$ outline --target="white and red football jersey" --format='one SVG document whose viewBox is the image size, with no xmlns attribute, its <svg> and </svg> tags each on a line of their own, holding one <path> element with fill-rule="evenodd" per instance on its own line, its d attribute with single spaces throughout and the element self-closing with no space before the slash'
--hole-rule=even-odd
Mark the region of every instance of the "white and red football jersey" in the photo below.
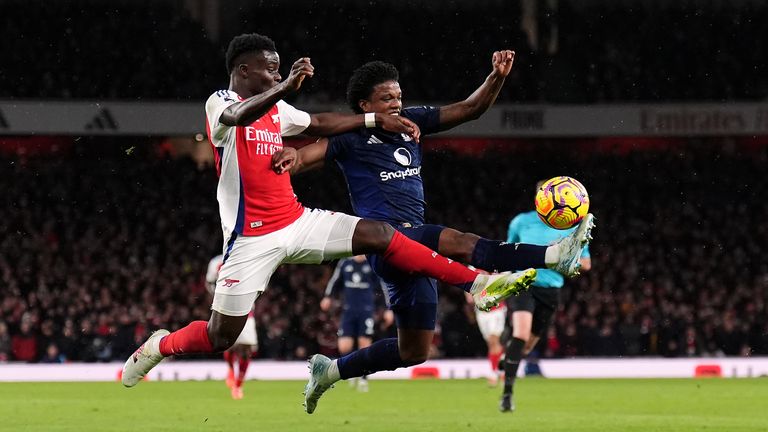
<svg viewBox="0 0 768 432">
<path fill-rule="evenodd" d="M 282 137 L 299 134 L 310 125 L 310 114 L 299 110 L 281 100 L 263 116 L 247 126 L 227 126 L 219 122 L 221 115 L 228 106 L 243 100 L 238 94 L 230 90 L 219 90 L 210 96 L 206 103 L 207 124 L 206 129 L 214 151 L 215 162 L 219 179 L 217 194 L 225 245 L 234 234 L 249 236 L 263 235 L 284 228 L 296 220 L 304 210 L 294 193 L 288 174 L 279 175 L 274 172 L 271 165 L 272 155 L 283 148 Z"/>
</svg>

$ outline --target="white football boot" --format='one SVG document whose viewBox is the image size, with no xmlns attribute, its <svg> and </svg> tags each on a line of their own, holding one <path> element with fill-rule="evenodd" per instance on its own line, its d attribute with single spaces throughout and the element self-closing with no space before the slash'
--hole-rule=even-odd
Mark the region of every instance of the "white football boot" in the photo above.
<svg viewBox="0 0 768 432">
<path fill-rule="evenodd" d="M 580 258 L 584 247 L 587 246 L 592 239 L 591 231 L 595 227 L 594 216 L 590 213 L 581 221 L 576 230 L 553 245 L 558 248 L 558 262 L 548 267 L 568 277 L 574 277 L 579 275 L 580 265 Z"/>
<path fill-rule="evenodd" d="M 124 365 L 122 373 L 122 384 L 127 387 L 132 387 L 145 377 L 147 373 L 165 358 L 160 352 L 159 345 L 161 339 L 171 333 L 168 330 L 162 329 L 154 332 L 128 359 Z"/>
<path fill-rule="evenodd" d="M 305 387 L 304 393 L 305 399 L 303 405 L 307 414 L 312 414 L 315 410 L 319 399 L 325 391 L 333 387 L 334 381 L 328 377 L 328 370 L 332 363 L 331 359 L 321 354 L 315 354 L 309 359 L 310 378 Z"/>
</svg>

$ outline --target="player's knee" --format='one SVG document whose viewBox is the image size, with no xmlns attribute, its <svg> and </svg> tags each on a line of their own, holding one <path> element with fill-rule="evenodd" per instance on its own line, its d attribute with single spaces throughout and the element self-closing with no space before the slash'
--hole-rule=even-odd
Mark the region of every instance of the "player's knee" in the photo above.
<svg viewBox="0 0 768 432">
<path fill-rule="evenodd" d="M 225 351 L 230 348 L 234 345 L 234 340 L 224 337 L 214 337 L 210 339 L 213 352 L 221 352 Z"/>
<path fill-rule="evenodd" d="M 387 250 L 394 234 L 394 230 L 389 224 L 381 222 L 368 220 L 364 220 L 358 223 L 353 241 L 353 250 L 357 253 L 382 253 Z"/>
<path fill-rule="evenodd" d="M 376 248 L 383 252 L 387 249 L 391 241 L 394 234 L 394 230 L 388 223 L 377 222 L 374 230 L 373 239 L 376 245 Z"/>
</svg>

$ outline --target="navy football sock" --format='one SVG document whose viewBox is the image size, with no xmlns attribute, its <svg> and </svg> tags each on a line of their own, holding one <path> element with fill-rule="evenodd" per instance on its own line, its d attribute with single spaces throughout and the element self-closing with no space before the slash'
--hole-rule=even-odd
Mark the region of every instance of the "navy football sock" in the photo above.
<svg viewBox="0 0 768 432">
<path fill-rule="evenodd" d="M 388 338 L 377 341 L 368 347 L 350 353 L 338 359 L 337 364 L 341 379 L 346 379 L 368 375 L 383 370 L 394 370 L 398 368 L 410 366 L 401 360 L 399 351 L 397 338 Z"/>
<path fill-rule="evenodd" d="M 545 257 L 547 246 L 541 246 L 518 243 L 508 243 L 481 238 L 478 241 L 473 252 L 472 259 L 470 264 L 476 267 L 490 272 L 497 271 L 516 271 L 531 268 L 546 268 Z"/>
</svg>

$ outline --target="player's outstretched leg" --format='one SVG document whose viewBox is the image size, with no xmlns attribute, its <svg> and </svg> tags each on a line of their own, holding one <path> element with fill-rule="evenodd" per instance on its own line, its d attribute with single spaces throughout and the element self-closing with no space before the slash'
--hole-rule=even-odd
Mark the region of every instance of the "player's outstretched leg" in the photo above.
<svg viewBox="0 0 768 432">
<path fill-rule="evenodd" d="M 583 249 L 592 239 L 591 231 L 595 227 L 594 216 L 588 213 L 581 222 L 576 230 L 566 237 L 557 242 L 553 247 L 557 247 L 557 258 L 552 265 L 549 265 L 550 268 L 568 277 L 573 277 L 579 275 L 580 264 L 579 259 Z"/>
<path fill-rule="evenodd" d="M 159 344 L 162 338 L 171 333 L 168 330 L 162 329 L 153 333 L 128 359 L 124 365 L 122 373 L 122 382 L 125 387 L 134 387 L 139 381 L 145 377 L 147 373 L 165 358 L 160 352 Z"/>
<path fill-rule="evenodd" d="M 496 305 L 503 299 L 527 289 L 535 277 L 535 269 L 529 269 L 515 273 L 507 272 L 489 276 L 470 269 L 463 265 L 447 258 L 419 243 L 394 230 L 388 224 L 385 229 L 392 231 L 391 238 L 382 256 L 390 264 L 408 273 L 425 275 L 461 288 L 473 295 L 475 299 L 477 307 L 482 310 L 487 310 Z M 378 253 L 375 249 L 371 251 L 361 250 L 365 253 Z M 358 248 L 356 253 L 362 249 Z"/>
<path fill-rule="evenodd" d="M 325 391 L 332 387 L 334 382 L 338 380 L 331 377 L 334 373 L 329 374 L 329 369 L 335 364 L 332 360 L 325 356 L 320 354 L 316 354 L 311 357 L 309 361 L 310 378 L 305 387 L 304 393 L 305 399 L 303 404 L 306 412 L 311 415 L 315 410 L 319 399 Z M 338 376 L 338 371 L 334 374 Z"/>
<path fill-rule="evenodd" d="M 528 289 L 535 279 L 537 273 L 535 269 L 531 268 L 519 272 L 511 273 L 507 272 L 494 275 L 478 275 L 478 276 L 470 291 L 473 297 L 477 309 L 484 311 L 488 311 L 499 304 L 502 300 L 507 298 L 512 295 L 516 295 Z"/>
</svg>

